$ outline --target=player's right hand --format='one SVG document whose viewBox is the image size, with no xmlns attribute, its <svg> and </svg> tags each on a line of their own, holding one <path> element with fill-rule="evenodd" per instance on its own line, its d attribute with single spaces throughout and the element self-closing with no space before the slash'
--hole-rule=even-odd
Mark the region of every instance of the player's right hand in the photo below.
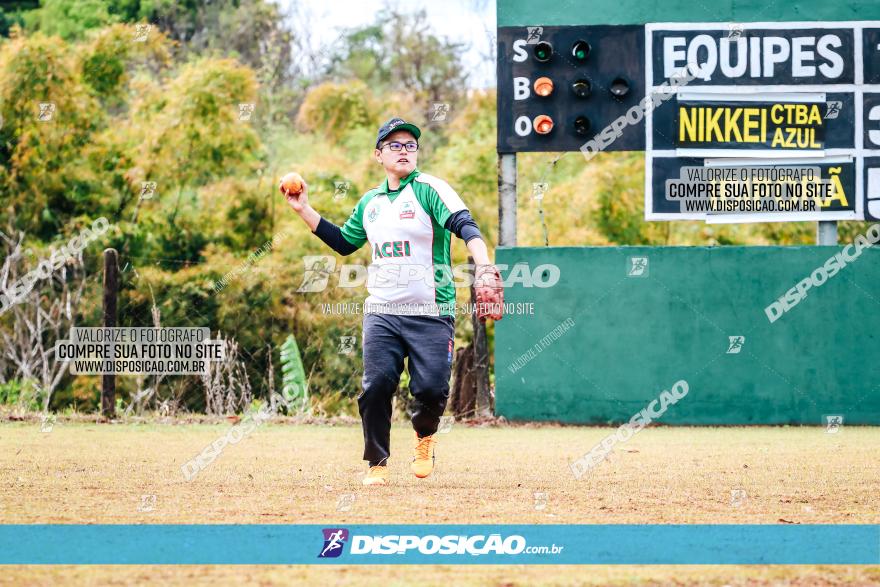
<svg viewBox="0 0 880 587">
<path fill-rule="evenodd" d="M 287 202 L 295 212 L 302 212 L 308 205 L 308 186 L 304 179 L 302 182 L 302 189 L 298 194 L 293 194 L 287 191 L 281 182 L 279 184 L 279 189 L 284 196 Z"/>
</svg>

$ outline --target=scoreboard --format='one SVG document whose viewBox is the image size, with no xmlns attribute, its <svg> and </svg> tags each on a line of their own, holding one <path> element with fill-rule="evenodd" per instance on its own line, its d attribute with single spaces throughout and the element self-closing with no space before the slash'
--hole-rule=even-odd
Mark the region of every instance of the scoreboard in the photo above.
<svg viewBox="0 0 880 587">
<path fill-rule="evenodd" d="M 585 150 L 585 145 L 601 135 L 615 140 L 601 142 L 602 150 L 646 151 L 645 214 L 647 220 L 701 219 L 711 222 L 880 219 L 880 21 L 814 21 L 806 22 L 676 22 L 639 25 L 515 26 L 498 28 L 498 153 Z M 755 191 L 775 186 L 795 202 L 777 209 L 750 211 L 717 209 L 681 200 L 681 194 L 710 193 L 710 197 L 736 193 L 744 185 Z M 684 67 L 691 73 L 684 83 L 668 83 Z M 817 195 L 807 207 L 808 194 Z"/>
<path fill-rule="evenodd" d="M 645 97 L 644 56 L 644 27 L 632 25 L 614 26 L 596 26 L 510 27 L 498 29 L 498 149 L 500 153 L 536 151 L 575 151 L 604 127 Z M 645 146 L 644 124 L 624 135 L 614 144 L 613 150 L 643 150 Z"/>
<path fill-rule="evenodd" d="M 696 76 L 664 107 L 646 113 L 646 218 L 650 220 L 705 219 L 710 222 L 806 220 L 855 220 L 880 218 L 880 169 L 874 171 L 880 151 L 880 22 L 876 22 L 768 22 L 759 23 L 649 23 L 645 27 L 645 80 L 649 92 L 654 91 L 673 70 L 689 61 L 697 64 Z M 682 169 L 694 167 L 735 168 L 740 172 L 757 168 L 814 169 L 815 182 L 825 182 L 833 187 L 816 210 L 715 214 L 686 210 L 668 196 L 669 181 L 682 180 Z"/>
</svg>

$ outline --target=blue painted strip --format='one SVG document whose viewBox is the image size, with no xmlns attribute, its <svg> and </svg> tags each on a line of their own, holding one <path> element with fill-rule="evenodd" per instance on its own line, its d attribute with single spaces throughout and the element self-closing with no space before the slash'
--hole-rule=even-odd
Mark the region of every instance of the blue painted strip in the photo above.
<svg viewBox="0 0 880 587">
<path fill-rule="evenodd" d="M 880 525 L 354 525 L 344 526 L 316 525 L 0 525 L 0 564 L 480 564 L 880 564 Z M 530 551 L 535 547 L 547 547 L 547 552 Z"/>
</svg>

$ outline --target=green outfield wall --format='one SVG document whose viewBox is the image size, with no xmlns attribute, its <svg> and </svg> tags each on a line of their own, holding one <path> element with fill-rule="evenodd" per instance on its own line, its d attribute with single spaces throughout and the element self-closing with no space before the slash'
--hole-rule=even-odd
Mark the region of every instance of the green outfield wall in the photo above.
<svg viewBox="0 0 880 587">
<path fill-rule="evenodd" d="M 880 424 L 880 251 L 866 247 L 852 262 L 842 257 L 841 269 L 833 276 L 826 262 L 845 247 L 514 247 L 497 249 L 495 262 L 508 265 L 527 264 L 530 270 L 502 271 L 511 284 L 504 293 L 510 310 L 520 307 L 495 325 L 496 413 L 512 420 L 545 420 L 572 423 L 623 423 L 679 380 L 688 381 L 689 394 L 668 409 L 658 422 L 678 425 L 821 424 L 827 415 L 843 415 L 845 424 Z M 771 323 L 764 309 L 812 274 L 821 285 L 812 285 L 800 301 Z M 525 275 L 550 283 L 554 276 L 552 266 L 558 267 L 558 282 L 550 287 L 525 287 Z M 731 344 L 731 337 L 744 337 L 740 345 Z"/>
</svg>

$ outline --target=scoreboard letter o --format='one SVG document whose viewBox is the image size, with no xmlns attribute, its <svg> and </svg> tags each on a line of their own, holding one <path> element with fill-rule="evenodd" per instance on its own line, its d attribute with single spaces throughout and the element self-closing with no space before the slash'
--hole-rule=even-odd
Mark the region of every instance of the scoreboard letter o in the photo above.
<svg viewBox="0 0 880 587">
<path fill-rule="evenodd" d="M 526 116 L 521 116 L 516 119 L 515 124 L 515 131 L 517 135 L 522 136 L 528 136 L 531 132 L 532 128 L 530 118 Z"/>
</svg>

